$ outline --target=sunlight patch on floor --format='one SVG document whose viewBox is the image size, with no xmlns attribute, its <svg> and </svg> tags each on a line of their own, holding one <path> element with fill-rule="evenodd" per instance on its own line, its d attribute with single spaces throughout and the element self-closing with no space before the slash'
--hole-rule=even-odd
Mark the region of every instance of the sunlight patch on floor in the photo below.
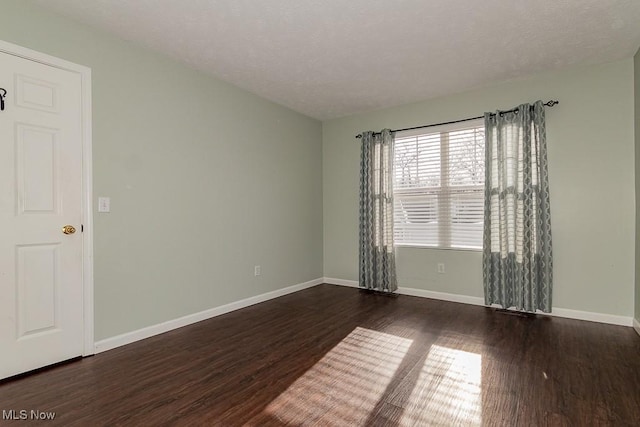
<svg viewBox="0 0 640 427">
<path fill-rule="evenodd" d="M 421 371 L 418 379 L 408 399 L 402 406 L 404 410 L 399 424 L 403 426 L 446 425 L 458 425 L 463 426 L 480 425 L 482 420 L 481 413 L 482 408 L 481 381 L 482 359 L 479 354 L 433 345 L 430 350 Z"/>
<path fill-rule="evenodd" d="M 412 343 L 412 340 L 363 328 L 357 327 L 308 371 L 293 383 L 290 387 L 267 406 L 265 413 L 281 422 L 296 425 L 309 424 L 328 425 L 363 425 L 382 396 Z"/>
</svg>

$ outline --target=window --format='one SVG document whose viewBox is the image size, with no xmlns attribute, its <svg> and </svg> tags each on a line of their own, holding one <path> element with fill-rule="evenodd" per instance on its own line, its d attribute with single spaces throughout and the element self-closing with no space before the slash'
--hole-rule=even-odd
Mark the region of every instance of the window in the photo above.
<svg viewBox="0 0 640 427">
<path fill-rule="evenodd" d="M 482 249 L 484 186 L 484 126 L 481 120 L 397 133 L 395 140 L 394 167 L 394 239 L 397 246 L 418 246 L 451 249 Z"/>
</svg>

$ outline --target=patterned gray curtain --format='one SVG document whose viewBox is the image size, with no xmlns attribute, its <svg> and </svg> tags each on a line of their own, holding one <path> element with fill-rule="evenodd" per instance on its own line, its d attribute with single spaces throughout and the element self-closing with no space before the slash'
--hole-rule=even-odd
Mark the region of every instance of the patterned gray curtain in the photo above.
<svg viewBox="0 0 640 427">
<path fill-rule="evenodd" d="M 359 286 L 367 289 L 388 292 L 392 292 L 397 289 L 393 235 L 393 160 L 394 135 L 390 130 L 386 129 L 379 133 L 370 131 L 362 133 L 360 185 L 360 197 L 359 214 L 360 218 L 359 235 Z"/>
<path fill-rule="evenodd" d="M 534 105 L 524 104 L 511 112 L 485 113 L 485 134 L 486 166 L 484 216 L 483 271 L 485 302 L 488 306 L 496 302 L 505 308 L 514 307 L 518 310 L 552 312 L 552 245 L 544 104 L 539 100 Z"/>
</svg>

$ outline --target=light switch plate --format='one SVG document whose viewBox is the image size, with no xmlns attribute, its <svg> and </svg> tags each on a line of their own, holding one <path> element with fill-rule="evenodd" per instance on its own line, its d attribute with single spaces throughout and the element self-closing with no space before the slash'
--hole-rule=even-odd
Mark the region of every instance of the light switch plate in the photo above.
<svg viewBox="0 0 640 427">
<path fill-rule="evenodd" d="M 110 198 L 108 197 L 99 197 L 98 200 L 98 212 L 105 213 L 109 213 L 110 211 Z"/>
</svg>

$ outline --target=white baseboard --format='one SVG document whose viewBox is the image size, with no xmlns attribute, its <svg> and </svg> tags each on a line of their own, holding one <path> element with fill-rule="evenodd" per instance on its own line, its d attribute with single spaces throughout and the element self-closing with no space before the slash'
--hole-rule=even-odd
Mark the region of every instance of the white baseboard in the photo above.
<svg viewBox="0 0 640 427">
<path fill-rule="evenodd" d="M 397 293 L 404 295 L 421 297 L 447 301 L 474 305 L 485 306 L 483 298 L 464 295 L 447 293 L 404 287 L 399 287 Z"/>
<path fill-rule="evenodd" d="M 349 280 L 333 278 L 325 277 L 324 276 L 323 281 L 326 285 L 327 284 L 337 285 L 349 287 L 359 288 L 359 284 L 358 281 Z"/>
<path fill-rule="evenodd" d="M 567 309 L 554 307 L 552 313 L 537 313 L 544 315 L 603 323 L 625 326 L 634 326 L 640 335 L 640 324 L 631 317 Z M 406 287 L 399 287 L 397 292 L 398 294 L 421 297 L 480 306 L 484 306 L 484 298 L 464 295 L 438 292 Z M 358 283 L 357 281 L 324 277 L 324 283 L 358 288 Z"/>
<path fill-rule="evenodd" d="M 119 347 L 182 327 L 253 305 L 295 292 L 316 286 L 323 283 L 358 288 L 358 281 L 324 277 L 273 291 L 189 315 L 102 340 L 95 343 L 95 354 Z M 640 321 L 629 317 L 559 308 L 553 308 L 552 316 L 626 326 L 633 326 L 640 336 Z M 399 294 L 474 305 L 484 306 L 484 298 L 439 292 L 406 287 L 399 287 L 398 292 Z"/>
<path fill-rule="evenodd" d="M 631 317 L 608 314 L 602 313 L 581 311 L 572 309 L 556 308 L 554 306 L 552 313 L 548 313 L 548 315 L 565 318 L 589 321 L 624 326 L 633 326 L 633 318 Z"/>
<path fill-rule="evenodd" d="M 484 299 L 479 297 L 475 297 L 463 295 L 446 293 L 413 288 L 405 287 L 399 287 L 397 291 L 398 294 L 428 298 L 474 305 L 484 305 Z M 324 283 L 329 284 L 351 287 L 355 288 L 359 288 L 359 285 L 357 281 L 324 277 Z"/>
<path fill-rule="evenodd" d="M 248 298 L 210 309 L 178 318 L 106 339 L 95 342 L 95 354 L 99 353 L 132 343 L 141 340 L 201 321 L 269 300 L 318 285 L 323 283 L 323 279 L 319 278 L 307 282 L 291 286 Z"/>
</svg>

